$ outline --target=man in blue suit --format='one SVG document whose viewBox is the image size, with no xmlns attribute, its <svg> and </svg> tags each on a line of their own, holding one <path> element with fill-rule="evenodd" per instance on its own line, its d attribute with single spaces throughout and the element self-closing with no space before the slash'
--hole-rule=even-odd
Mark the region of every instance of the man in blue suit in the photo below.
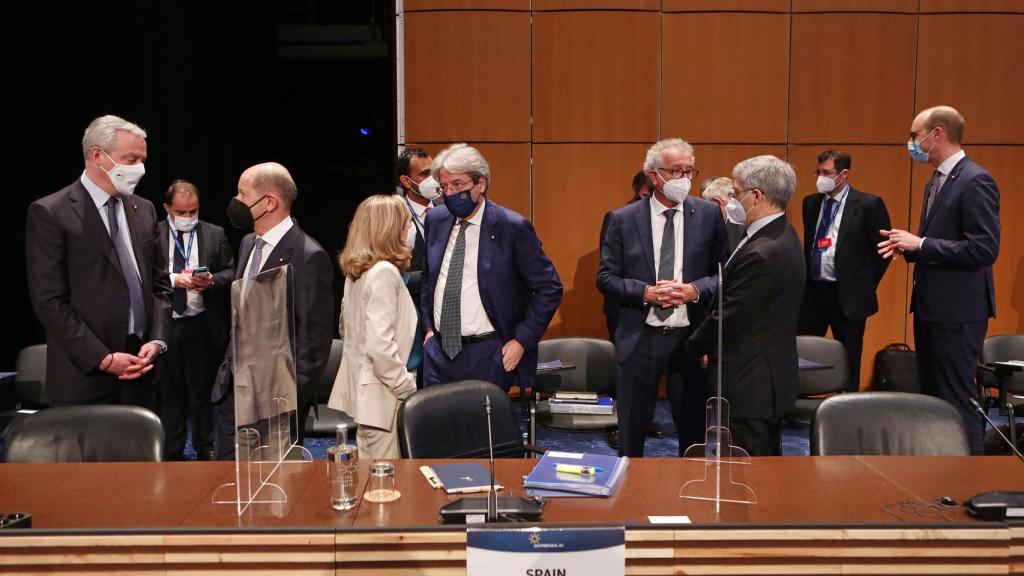
<svg viewBox="0 0 1024 576">
<path fill-rule="evenodd" d="M 976 394 L 974 377 L 989 318 L 996 316 L 992 266 L 998 255 L 1000 239 L 999 191 L 994 180 L 986 170 L 967 157 L 961 146 L 965 122 L 956 110 L 947 106 L 939 106 L 922 111 L 912 122 L 908 150 L 915 161 L 930 164 L 936 168 L 924 191 L 924 201 L 917 234 L 897 229 L 880 231 L 886 239 L 879 243 L 880 253 L 887 258 L 902 255 L 915 265 L 911 309 L 914 314 L 914 333 L 922 391 L 948 401 L 959 410 L 967 427 L 972 453 L 982 455 L 984 423 L 968 401 Z"/>
<path fill-rule="evenodd" d="M 537 346 L 562 299 L 562 285 L 553 264 L 544 253 L 531 223 L 519 214 L 501 206 L 486 197 L 490 182 L 489 165 L 479 151 L 464 144 L 453 144 L 435 157 L 432 170 L 444 196 L 444 205 L 431 210 L 425 221 L 426 255 L 422 274 L 421 299 L 422 316 L 427 325 L 424 347 L 424 385 L 428 386 L 468 379 L 489 381 L 507 390 L 515 380 L 522 389 L 531 386 L 537 363 Z"/>
<path fill-rule="evenodd" d="M 690 445 L 704 442 L 706 387 L 706 373 L 695 359 L 685 355 L 685 343 L 692 327 L 699 325 L 715 290 L 718 264 L 728 257 L 728 238 L 718 204 L 689 195 L 690 183 L 698 176 L 692 147 L 682 139 L 672 138 L 655 143 L 647 152 L 644 168 L 655 189 L 649 200 L 634 202 L 609 214 L 602 246 L 597 286 L 606 297 L 618 303 L 618 320 L 614 336 L 617 360 L 617 406 L 620 440 L 619 455 L 643 457 L 646 432 L 662 375 L 666 376 L 673 419 L 678 432 L 680 456 Z"/>
</svg>

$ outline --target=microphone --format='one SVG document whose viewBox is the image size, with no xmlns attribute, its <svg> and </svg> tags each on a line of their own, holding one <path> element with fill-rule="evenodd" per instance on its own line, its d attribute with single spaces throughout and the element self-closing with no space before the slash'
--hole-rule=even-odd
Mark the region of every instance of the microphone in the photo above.
<svg viewBox="0 0 1024 576">
<path fill-rule="evenodd" d="M 978 401 L 974 397 L 969 397 L 969 400 L 972 405 L 993 428 L 1016 456 L 1024 463 L 1024 456 L 1016 447 L 1013 441 L 1006 437 L 995 423 L 989 417 Z"/>
<path fill-rule="evenodd" d="M 490 491 L 488 492 L 487 513 L 487 522 L 497 522 L 497 497 L 495 487 L 495 477 L 494 460 L 493 443 L 491 419 L 491 403 L 490 396 L 486 395 L 484 404 L 487 420 L 489 456 L 490 478 Z"/>
</svg>

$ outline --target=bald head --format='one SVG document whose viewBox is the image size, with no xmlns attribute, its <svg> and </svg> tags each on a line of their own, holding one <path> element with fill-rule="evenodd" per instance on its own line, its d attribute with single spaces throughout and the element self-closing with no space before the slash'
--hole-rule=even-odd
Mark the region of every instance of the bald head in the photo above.
<svg viewBox="0 0 1024 576">
<path fill-rule="evenodd" d="M 924 129 L 929 130 L 937 127 L 942 128 L 950 142 L 957 145 L 961 145 L 962 141 L 965 123 L 963 116 L 955 109 L 949 106 L 935 106 L 927 109 L 919 113 L 914 123 L 922 125 Z"/>
<path fill-rule="evenodd" d="M 240 177 L 239 186 L 245 185 L 261 195 L 266 194 L 272 194 L 278 197 L 286 209 L 290 209 L 297 196 L 297 188 L 288 170 L 281 164 L 274 162 L 267 162 L 252 166 L 244 171 Z"/>
</svg>

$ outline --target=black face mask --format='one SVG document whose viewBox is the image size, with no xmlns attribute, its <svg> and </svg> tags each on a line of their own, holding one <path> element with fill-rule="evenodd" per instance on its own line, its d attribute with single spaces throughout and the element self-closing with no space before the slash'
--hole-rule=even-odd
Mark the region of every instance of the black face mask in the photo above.
<svg viewBox="0 0 1024 576">
<path fill-rule="evenodd" d="M 255 222 L 258 218 L 254 219 L 250 209 L 268 196 L 265 194 L 250 206 L 236 198 L 231 199 L 226 210 L 227 216 L 234 227 L 239 230 L 245 231 L 249 231 L 253 230 Z M 260 217 L 266 214 L 266 210 Z"/>
</svg>

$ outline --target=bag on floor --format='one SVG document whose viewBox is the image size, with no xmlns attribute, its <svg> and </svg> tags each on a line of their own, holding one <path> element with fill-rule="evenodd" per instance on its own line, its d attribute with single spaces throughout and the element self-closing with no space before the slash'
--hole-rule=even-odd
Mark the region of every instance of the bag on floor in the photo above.
<svg viewBox="0 0 1024 576">
<path fill-rule="evenodd" d="M 875 354 L 870 390 L 875 391 L 891 391 L 915 393 L 920 393 L 920 389 L 915 352 L 906 343 L 891 343 Z"/>
</svg>

